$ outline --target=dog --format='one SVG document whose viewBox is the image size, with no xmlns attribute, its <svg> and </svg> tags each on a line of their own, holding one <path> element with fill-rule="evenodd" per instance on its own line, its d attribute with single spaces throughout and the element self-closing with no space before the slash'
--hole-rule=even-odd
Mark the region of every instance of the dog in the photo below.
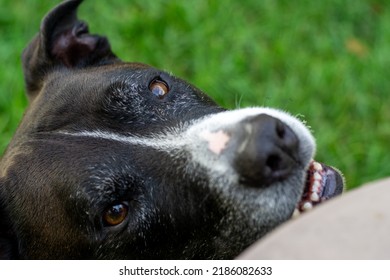
<svg viewBox="0 0 390 280">
<path fill-rule="evenodd" d="M 0 163 L 0 257 L 4 259 L 230 259 L 236 257 L 242 250 L 291 217 L 296 209 L 305 210 L 342 192 L 344 183 L 342 176 L 336 169 L 314 161 L 315 141 L 310 131 L 299 119 L 277 109 L 256 107 L 229 111 L 218 106 L 208 96 L 191 84 L 168 73 L 144 64 L 123 62 L 113 53 L 106 37 L 90 34 L 86 23 L 77 18 L 77 9 L 83 0 L 69 0 L 61 3 L 45 16 L 41 24 L 40 32 L 24 50 L 22 57 L 29 106 Z"/>
</svg>

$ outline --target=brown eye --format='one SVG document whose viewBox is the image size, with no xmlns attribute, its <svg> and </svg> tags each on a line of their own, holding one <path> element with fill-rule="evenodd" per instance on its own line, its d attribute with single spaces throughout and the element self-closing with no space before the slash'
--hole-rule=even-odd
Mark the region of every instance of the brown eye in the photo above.
<svg viewBox="0 0 390 280">
<path fill-rule="evenodd" d="M 163 81 L 156 79 L 150 83 L 149 88 L 153 94 L 159 98 L 163 98 L 169 91 L 169 88 L 167 84 Z"/>
<path fill-rule="evenodd" d="M 114 226 L 118 225 L 123 222 L 126 218 L 128 213 L 128 208 L 127 204 L 123 203 L 118 203 L 113 205 L 112 205 L 105 210 L 103 214 L 103 220 L 105 225 L 108 226 Z"/>
</svg>

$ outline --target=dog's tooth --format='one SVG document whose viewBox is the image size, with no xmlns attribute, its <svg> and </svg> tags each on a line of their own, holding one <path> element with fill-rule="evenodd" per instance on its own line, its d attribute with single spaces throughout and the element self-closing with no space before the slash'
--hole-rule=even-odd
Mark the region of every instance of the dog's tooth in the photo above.
<svg viewBox="0 0 390 280">
<path fill-rule="evenodd" d="M 310 202 L 309 201 L 305 202 L 302 206 L 302 210 L 304 211 L 308 211 L 312 209 L 313 208 L 313 204 Z"/>
<path fill-rule="evenodd" d="M 321 187 L 321 181 L 315 180 L 312 185 L 311 190 L 313 192 L 319 193 L 319 191 Z"/>
<path fill-rule="evenodd" d="M 295 218 L 299 216 L 300 214 L 300 212 L 298 208 L 295 208 L 294 212 L 293 213 L 292 218 Z"/>
<path fill-rule="evenodd" d="M 321 174 L 318 172 L 314 172 L 313 177 L 314 180 L 321 180 L 322 178 Z"/>
<path fill-rule="evenodd" d="M 314 202 L 318 202 L 320 198 L 319 197 L 318 193 L 317 192 L 313 192 L 312 194 L 311 192 L 310 199 L 310 200 Z"/>
<path fill-rule="evenodd" d="M 322 165 L 321 164 L 317 162 L 313 162 L 313 168 L 317 171 L 322 171 L 323 169 Z"/>
<path fill-rule="evenodd" d="M 312 189 L 314 190 L 318 190 L 321 186 L 321 181 L 320 180 L 316 180 L 313 182 Z"/>
</svg>

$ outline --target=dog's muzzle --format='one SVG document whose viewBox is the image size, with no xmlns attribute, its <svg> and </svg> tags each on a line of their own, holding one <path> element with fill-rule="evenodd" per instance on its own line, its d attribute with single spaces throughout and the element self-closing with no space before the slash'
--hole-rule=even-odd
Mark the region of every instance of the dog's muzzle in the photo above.
<svg viewBox="0 0 390 280">
<path fill-rule="evenodd" d="M 200 128 L 200 137 L 208 143 L 208 150 L 214 157 L 209 157 L 208 164 L 216 163 L 211 167 L 215 170 L 223 170 L 236 173 L 238 184 L 255 188 L 264 188 L 287 180 L 299 170 L 307 170 L 306 182 L 301 185 L 303 192 L 301 199 L 297 205 L 297 212 L 307 211 L 316 205 L 341 193 L 344 186 L 343 177 L 339 171 L 331 167 L 313 160 L 315 145 L 311 135 L 307 128 L 293 117 L 282 112 L 272 110 L 260 111 L 253 109 L 251 111 L 246 109 L 241 120 L 229 121 L 230 113 L 222 113 L 216 121 L 207 121 L 210 125 Z M 223 161 L 230 167 L 223 168 Z M 215 160 L 215 158 L 222 158 L 222 160 Z M 219 163 L 222 167 L 217 168 Z M 222 117 L 226 116 L 226 120 Z"/>
</svg>

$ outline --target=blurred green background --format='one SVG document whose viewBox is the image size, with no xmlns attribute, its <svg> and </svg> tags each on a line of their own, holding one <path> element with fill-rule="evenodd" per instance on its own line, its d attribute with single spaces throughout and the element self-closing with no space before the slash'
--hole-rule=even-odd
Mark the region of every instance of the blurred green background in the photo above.
<svg viewBox="0 0 390 280">
<path fill-rule="evenodd" d="M 80 7 L 79 16 L 89 22 L 91 32 L 108 35 L 115 53 L 126 61 L 141 61 L 171 72 L 195 84 L 223 106 L 229 108 L 253 106 L 266 106 L 277 107 L 304 118 L 311 127 L 318 142 L 316 159 L 338 167 L 344 173 L 350 189 L 371 180 L 390 175 L 390 100 L 390 2 L 386 0 L 338 0 L 320 1 L 304 0 L 290 1 L 264 0 L 220 1 L 192 0 L 180 1 L 146 0 L 127 0 L 93 1 L 89 0 Z M 22 49 L 38 30 L 41 19 L 45 13 L 59 1 L 47 0 L 0 0 L 0 154 L 4 151 L 18 124 L 27 105 L 24 88 L 20 57 Z"/>
</svg>

